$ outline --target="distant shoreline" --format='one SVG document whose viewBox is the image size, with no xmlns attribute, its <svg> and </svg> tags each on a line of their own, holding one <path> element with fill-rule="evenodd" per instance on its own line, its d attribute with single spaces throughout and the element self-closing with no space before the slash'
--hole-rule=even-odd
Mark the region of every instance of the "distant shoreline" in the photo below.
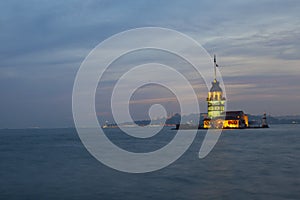
<svg viewBox="0 0 300 200">
<path fill-rule="evenodd" d="M 0 128 L 0 130 L 26 130 L 24 129 L 29 130 L 41 130 L 44 129 L 42 130 L 50 129 L 48 130 L 53 129 L 77 129 L 74 127 L 56 127 L 50 128 L 52 127 L 45 127 L 33 128 L 27 127 L 29 128 Z M 300 123 L 296 123 L 292 124 L 294 123 L 288 124 L 286 123 L 282 124 L 273 124 L 269 123 L 270 127 L 272 127 L 274 125 L 276 126 L 279 125 L 277 126 L 282 125 L 280 126 L 284 125 L 288 126 L 289 125 L 300 125 Z M 169 126 L 164 126 L 167 127 L 171 127 Z M 204 128 L 203 130 L 205 130 Z"/>
</svg>

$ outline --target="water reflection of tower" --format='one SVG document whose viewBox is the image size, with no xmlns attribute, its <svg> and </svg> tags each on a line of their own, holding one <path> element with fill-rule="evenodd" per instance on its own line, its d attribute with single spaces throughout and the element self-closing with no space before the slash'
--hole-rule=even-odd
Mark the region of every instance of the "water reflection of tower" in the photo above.
<svg viewBox="0 0 300 200">
<path fill-rule="evenodd" d="M 216 57 L 214 54 L 214 79 L 212 83 L 212 86 L 208 94 L 207 100 L 208 106 L 208 115 L 207 117 L 211 119 L 221 116 L 222 112 L 226 111 L 225 110 L 225 104 L 226 100 L 224 96 L 223 98 L 223 92 L 220 86 L 220 84 L 218 80 L 217 82 L 216 75 L 216 67 L 218 67 L 217 63 L 216 62 Z"/>
</svg>

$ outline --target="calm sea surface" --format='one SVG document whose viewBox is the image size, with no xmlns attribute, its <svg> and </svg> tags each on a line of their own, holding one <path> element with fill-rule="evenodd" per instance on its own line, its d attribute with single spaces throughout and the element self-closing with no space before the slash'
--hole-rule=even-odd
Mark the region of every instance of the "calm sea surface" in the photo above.
<svg viewBox="0 0 300 200">
<path fill-rule="evenodd" d="M 82 144 L 75 129 L 36 129 L 0 130 L 0 199 L 134 199 L 140 200 L 147 199 L 293 199 L 300 199 L 300 125 L 272 125 L 270 129 L 225 130 L 222 134 L 217 144 L 211 153 L 204 159 L 198 159 L 198 152 L 205 134 L 204 130 L 199 131 L 194 142 L 186 153 L 178 160 L 169 166 L 161 170 L 144 174 L 129 174 L 116 171 L 105 166 L 91 156 Z M 151 140 L 138 140 L 122 135 L 118 129 L 111 129 L 106 131 L 111 140 L 123 148 L 135 151 L 142 151 L 153 150 L 161 147 L 171 140 L 176 131 L 165 129 Z"/>
</svg>

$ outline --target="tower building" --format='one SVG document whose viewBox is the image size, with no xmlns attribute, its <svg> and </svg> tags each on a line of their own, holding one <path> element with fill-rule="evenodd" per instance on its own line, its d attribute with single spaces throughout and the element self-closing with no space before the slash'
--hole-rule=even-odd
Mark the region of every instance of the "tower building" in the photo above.
<svg viewBox="0 0 300 200">
<path fill-rule="evenodd" d="M 254 127 L 249 126 L 249 120 L 248 115 L 241 110 L 235 111 L 225 111 L 225 107 L 226 99 L 223 95 L 223 91 L 220 85 L 220 83 L 217 79 L 216 73 L 216 69 L 218 66 L 216 61 L 216 57 L 214 54 L 214 77 L 211 88 L 208 93 L 207 100 L 206 98 L 207 104 L 207 113 L 201 113 L 199 122 L 198 129 L 211 129 L 209 128 L 216 129 L 231 129 L 254 128 L 267 128 L 269 127 L 266 120 L 266 115 L 265 113 L 262 119 L 262 123 L 260 126 Z M 182 128 L 190 129 L 194 128 L 196 126 L 191 126 L 189 123 Z M 179 124 L 177 124 L 176 127 L 177 131 L 181 127 L 183 127 Z"/>
<path fill-rule="evenodd" d="M 226 99 L 223 95 L 223 92 L 219 82 L 216 77 L 216 67 L 218 67 L 217 63 L 216 62 L 216 57 L 214 54 L 214 79 L 212 83 L 212 87 L 208 93 L 207 102 L 207 109 L 208 111 L 207 116 L 203 121 L 203 128 L 244 128 L 248 127 L 248 116 L 242 111 L 225 111 L 225 107 Z"/>
<path fill-rule="evenodd" d="M 225 104 L 226 100 L 224 96 L 223 97 L 223 92 L 219 82 L 216 78 L 216 67 L 218 67 L 217 63 L 216 62 L 216 57 L 214 54 L 214 79 L 212 83 L 212 86 L 209 92 L 208 93 L 207 101 L 208 109 L 208 113 L 207 117 L 210 119 L 212 119 L 221 116 L 222 112 L 226 111 L 225 110 Z"/>
</svg>

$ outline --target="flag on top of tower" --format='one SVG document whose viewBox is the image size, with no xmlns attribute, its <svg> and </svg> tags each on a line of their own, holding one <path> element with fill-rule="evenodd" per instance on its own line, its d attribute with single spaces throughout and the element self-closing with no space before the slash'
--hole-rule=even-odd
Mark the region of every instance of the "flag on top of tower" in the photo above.
<svg viewBox="0 0 300 200">
<path fill-rule="evenodd" d="M 219 67 L 217 63 L 216 62 L 216 55 L 214 53 L 214 62 L 216 67 Z"/>
</svg>

